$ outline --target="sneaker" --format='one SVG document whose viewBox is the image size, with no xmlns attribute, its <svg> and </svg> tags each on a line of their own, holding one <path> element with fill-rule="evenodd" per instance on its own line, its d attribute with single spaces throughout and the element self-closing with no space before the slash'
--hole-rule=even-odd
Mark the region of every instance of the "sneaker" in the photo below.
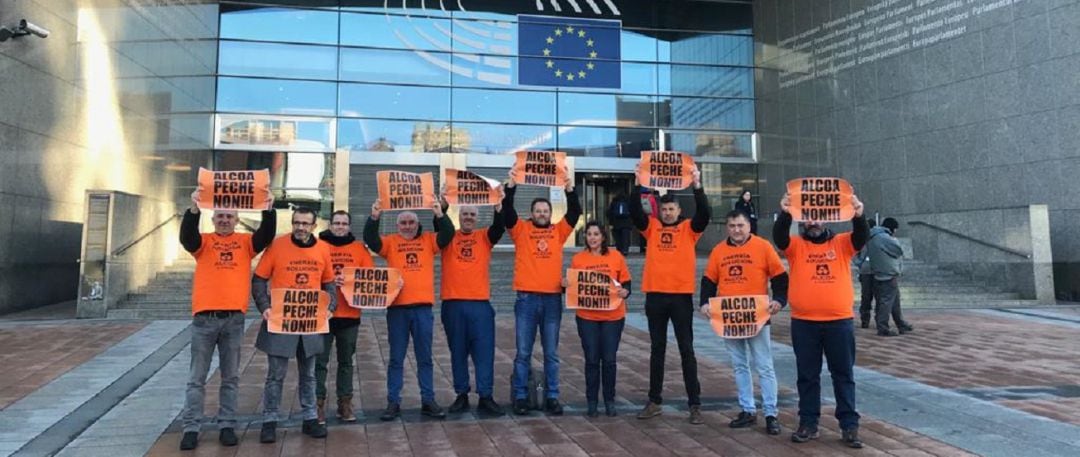
<svg viewBox="0 0 1080 457">
<path fill-rule="evenodd" d="M 388 403 L 387 407 L 384 410 L 380 417 L 380 421 L 391 421 L 396 419 L 400 416 L 401 412 L 400 405 L 397 403 Z"/>
<path fill-rule="evenodd" d="M 489 397 L 480 397 L 477 407 L 477 411 L 483 413 L 494 416 L 503 416 L 505 413 L 504 409 L 497 403 L 496 403 L 492 397 L 488 396 Z"/>
<path fill-rule="evenodd" d="M 327 435 L 327 429 L 325 425 L 318 422 L 318 419 L 310 419 L 308 420 L 304 420 L 302 424 L 302 433 L 313 438 L 325 438 Z"/>
<path fill-rule="evenodd" d="M 276 422 L 263 422 L 261 427 L 260 436 L 260 443 L 272 443 L 276 442 Z"/>
<path fill-rule="evenodd" d="M 847 446 L 852 448 L 859 449 L 863 447 L 863 443 L 861 441 L 858 436 L 858 428 L 857 426 L 842 431 L 842 440 Z"/>
<path fill-rule="evenodd" d="M 514 401 L 513 411 L 514 415 L 523 416 L 529 415 L 530 411 L 528 403 L 526 399 L 518 399 Z"/>
<path fill-rule="evenodd" d="M 238 443 L 238 438 L 235 433 L 233 428 L 222 428 L 219 433 L 219 441 L 223 446 L 228 447 L 236 446 Z"/>
<path fill-rule="evenodd" d="M 905 324 L 901 326 L 898 326 L 899 332 L 900 334 L 904 334 L 909 333 L 914 331 L 914 327 L 909 324 Z"/>
<path fill-rule="evenodd" d="M 618 414 L 614 403 L 605 402 L 605 415 L 609 417 L 616 417 Z"/>
<path fill-rule="evenodd" d="M 438 419 L 443 419 L 446 417 L 446 413 L 445 409 L 444 409 L 433 400 L 423 404 L 421 410 L 422 415 Z"/>
<path fill-rule="evenodd" d="M 456 414 L 468 411 L 470 407 L 468 395 L 466 394 L 459 394 L 448 410 L 449 414 L 450 413 Z"/>
<path fill-rule="evenodd" d="M 326 404 L 326 398 L 317 398 L 317 420 L 319 424 L 326 424 L 326 413 L 325 408 Z"/>
<path fill-rule="evenodd" d="M 892 337 L 899 336 L 899 333 L 895 330 L 891 329 L 887 329 L 881 330 L 880 328 L 877 332 L 878 337 L 879 336 L 886 337 Z"/>
<path fill-rule="evenodd" d="M 812 426 L 800 424 L 797 430 L 791 436 L 791 441 L 798 443 L 803 443 L 819 438 L 820 435 L 817 426 Z"/>
<path fill-rule="evenodd" d="M 554 415 L 558 416 L 563 414 L 563 407 L 556 398 L 550 398 L 545 400 L 545 404 L 544 408 L 546 413 L 550 415 Z"/>
<path fill-rule="evenodd" d="M 689 416 L 688 420 L 690 424 L 699 425 L 704 424 L 704 420 L 699 405 L 692 405 L 689 409 Z"/>
<path fill-rule="evenodd" d="M 179 449 L 182 450 L 192 450 L 196 448 L 198 443 L 198 432 L 184 432 L 182 439 L 181 438 Z"/>
<path fill-rule="evenodd" d="M 352 404 L 352 395 L 346 395 L 338 398 L 337 416 L 341 421 L 348 422 L 356 422 L 357 418 L 355 415 Z"/>
<path fill-rule="evenodd" d="M 744 411 L 741 411 L 736 418 L 732 420 L 729 424 L 729 428 L 744 428 L 749 427 L 756 424 L 756 414 Z"/>
<path fill-rule="evenodd" d="M 586 415 L 591 418 L 599 417 L 598 403 L 594 402 L 589 402 L 587 407 L 587 411 Z"/>
<path fill-rule="evenodd" d="M 662 408 L 660 404 L 649 401 L 643 409 L 637 416 L 638 419 L 647 419 L 658 416 L 662 414 Z"/>
<path fill-rule="evenodd" d="M 773 416 L 766 416 L 766 430 L 769 435 L 778 435 L 781 433 L 782 429 L 777 417 Z"/>
</svg>

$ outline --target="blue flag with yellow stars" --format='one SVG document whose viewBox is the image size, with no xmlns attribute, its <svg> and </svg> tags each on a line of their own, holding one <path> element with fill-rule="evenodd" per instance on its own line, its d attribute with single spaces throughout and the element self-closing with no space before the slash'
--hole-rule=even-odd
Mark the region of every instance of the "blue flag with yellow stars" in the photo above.
<svg viewBox="0 0 1080 457">
<path fill-rule="evenodd" d="M 569 87 L 621 88 L 621 74 L 620 21 L 518 15 L 518 84 L 526 85 Z"/>
</svg>

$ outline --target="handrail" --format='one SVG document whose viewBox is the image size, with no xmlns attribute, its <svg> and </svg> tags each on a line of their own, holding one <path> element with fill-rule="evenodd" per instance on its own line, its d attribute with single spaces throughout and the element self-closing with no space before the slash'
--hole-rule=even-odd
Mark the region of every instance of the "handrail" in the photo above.
<svg viewBox="0 0 1080 457">
<path fill-rule="evenodd" d="M 110 257 L 118 257 L 124 254 L 130 248 L 142 241 L 174 220 L 182 217 L 184 213 L 177 212 L 164 221 L 160 223 L 136 239 L 123 245 L 112 252 Z"/>
<path fill-rule="evenodd" d="M 957 232 L 923 221 L 908 221 L 908 225 L 913 226 L 924 226 L 944 233 L 949 234 L 974 243 L 1027 259 L 1031 259 L 1032 255 L 1027 253 L 985 241 Z"/>
</svg>

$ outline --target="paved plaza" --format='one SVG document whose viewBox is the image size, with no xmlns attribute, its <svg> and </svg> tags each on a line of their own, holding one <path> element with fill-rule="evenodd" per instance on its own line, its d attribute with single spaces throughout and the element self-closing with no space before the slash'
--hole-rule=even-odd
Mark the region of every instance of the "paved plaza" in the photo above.
<svg viewBox="0 0 1080 457">
<path fill-rule="evenodd" d="M 636 455 L 654 457 L 665 455 L 892 455 L 896 456 L 1013 455 L 1080 455 L 1080 307 L 1061 306 L 1007 310 L 910 310 L 916 332 L 897 338 L 880 338 L 870 329 L 858 329 L 857 393 L 865 449 L 844 448 L 829 404 L 831 389 L 826 386 L 821 439 L 803 445 L 790 442 L 789 433 L 797 425 L 794 365 L 786 313 L 774 320 L 774 350 L 780 386 L 782 436 L 767 436 L 761 428 L 732 430 L 726 424 L 738 412 L 733 377 L 725 348 L 701 318 L 695 329 L 706 425 L 689 425 L 675 344 L 669 344 L 663 416 L 645 422 L 634 417 L 647 398 L 649 340 L 641 310 L 631 310 L 618 356 L 618 418 L 585 418 L 583 359 L 573 317 L 565 314 L 560 342 L 562 399 L 568 408 L 564 416 L 480 418 L 470 413 L 439 421 L 421 418 L 413 363 L 406 363 L 403 419 L 383 424 L 376 417 L 385 404 L 386 322 L 374 312 L 364 318 L 356 357 L 359 386 L 354 402 L 362 414 L 358 423 L 344 424 L 331 417 L 326 441 L 301 435 L 296 398 L 289 394 L 283 407 L 294 415 L 282 425 L 276 445 L 258 444 L 260 400 L 267 363 L 264 355 L 253 350 L 258 321 L 250 321 L 243 351 L 240 390 L 240 446 L 221 448 L 213 424 L 205 426 L 196 452 L 179 452 L 180 412 L 188 363 L 187 321 L 26 320 L 32 313 L 0 322 L 0 367 L 0 454 L 94 456 L 237 455 L 419 455 Z M 497 317 L 496 399 L 506 404 L 513 353 L 513 319 L 505 311 Z M 447 406 L 453 399 L 449 356 L 441 329 L 434 333 L 437 401 Z M 217 373 L 208 382 L 208 413 L 216 411 Z M 285 392 L 295 392 L 295 371 L 290 371 Z M 541 365 L 538 346 L 534 366 Z"/>
</svg>

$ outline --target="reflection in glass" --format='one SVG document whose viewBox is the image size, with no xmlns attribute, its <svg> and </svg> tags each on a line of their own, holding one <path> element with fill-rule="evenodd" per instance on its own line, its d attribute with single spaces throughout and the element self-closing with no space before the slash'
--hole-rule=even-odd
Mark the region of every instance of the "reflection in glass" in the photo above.
<svg viewBox="0 0 1080 457">
<path fill-rule="evenodd" d="M 448 69 L 432 64 L 426 57 L 440 56 L 440 53 L 421 53 L 412 51 L 351 48 L 341 48 L 340 79 L 346 81 L 416 84 L 446 85 L 450 84 L 450 73 Z"/>
<path fill-rule="evenodd" d="M 338 13 L 334 11 L 268 7 L 240 7 L 232 5 L 223 5 L 220 20 L 220 37 L 224 39 L 232 38 L 249 40 L 333 44 L 338 44 Z"/>
<path fill-rule="evenodd" d="M 375 120 L 371 119 L 340 119 L 338 127 L 338 143 L 340 148 L 353 151 L 388 152 L 463 152 L 464 148 L 452 141 L 449 123 L 439 122 Z"/>
<path fill-rule="evenodd" d="M 702 129 L 744 130 L 751 131 L 754 127 L 754 108 L 752 99 L 715 99 L 680 97 L 665 98 L 670 100 L 670 119 L 660 119 L 661 126 L 679 128 Z"/>
<path fill-rule="evenodd" d="M 509 154 L 521 150 L 531 149 L 536 150 L 555 150 L 555 128 L 550 126 L 530 125 L 509 125 L 454 122 L 452 134 L 454 141 L 465 148 L 465 152 L 483 154 Z"/>
<path fill-rule="evenodd" d="M 450 114 L 450 89 L 435 87 L 403 86 L 370 84 L 340 84 L 340 115 L 351 117 L 412 118 L 435 119 L 450 119 Z"/>
<path fill-rule="evenodd" d="M 621 51 L 622 59 L 632 61 L 657 62 L 657 39 L 653 37 L 645 35 L 645 31 L 636 31 L 623 29 L 620 34 Z"/>
<path fill-rule="evenodd" d="M 236 42 L 223 40 L 220 44 L 219 73 L 225 75 L 279 77 L 305 79 L 319 79 L 332 80 L 337 78 L 337 48 L 325 46 L 313 46 L 266 43 Z M 303 65 L 296 64 L 303 61 Z"/>
<path fill-rule="evenodd" d="M 373 14 L 342 12 L 341 17 L 341 45 L 399 49 L 452 51 L 451 26 L 449 19 L 386 14 Z"/>
<path fill-rule="evenodd" d="M 696 156 L 713 156 L 739 158 L 753 158 L 752 143 L 752 134 L 748 133 L 720 132 L 703 132 L 668 130 L 664 130 L 666 147 L 670 150 L 680 151 L 690 153 Z"/>
<path fill-rule="evenodd" d="M 662 80 L 669 83 L 668 90 L 660 93 L 675 95 L 717 97 L 738 97 L 753 98 L 753 68 L 747 67 L 713 67 L 693 65 L 670 65 L 662 64 L 659 69 Z"/>
<path fill-rule="evenodd" d="M 462 89 L 454 88 L 452 94 L 452 112 L 454 120 L 475 121 L 538 123 L 555 124 L 555 94 L 551 92 L 545 92 L 469 89 Z"/>
<path fill-rule="evenodd" d="M 222 77 L 218 79 L 218 89 L 217 110 L 228 112 L 246 112 L 327 116 L 333 116 L 336 108 L 336 84 L 329 82 L 295 81 Z"/>
<path fill-rule="evenodd" d="M 558 149 L 571 155 L 580 156 L 612 157 L 639 158 L 641 151 L 657 149 L 656 131 L 652 129 L 576 127 L 562 125 L 559 129 Z"/>
<path fill-rule="evenodd" d="M 574 93 L 565 92 L 558 95 L 558 123 L 564 125 L 618 126 L 625 127 L 650 127 L 655 125 L 655 97 L 640 96 Z"/>
<path fill-rule="evenodd" d="M 752 37 L 741 35 L 710 34 L 691 32 L 681 33 L 679 39 L 670 42 L 670 62 L 677 63 L 689 63 L 709 65 L 738 65 L 749 66 L 753 61 L 753 44 Z"/>
<path fill-rule="evenodd" d="M 299 118 L 220 114 L 218 123 L 219 127 L 217 148 L 242 149 L 266 149 L 292 151 L 333 151 L 332 135 L 333 125 L 331 119 Z"/>
<path fill-rule="evenodd" d="M 452 55 L 450 68 L 453 85 L 458 86 L 485 87 L 498 87 L 507 88 L 516 84 L 517 72 L 517 58 L 513 56 L 493 55 L 484 55 L 464 53 L 456 53 Z"/>
</svg>

